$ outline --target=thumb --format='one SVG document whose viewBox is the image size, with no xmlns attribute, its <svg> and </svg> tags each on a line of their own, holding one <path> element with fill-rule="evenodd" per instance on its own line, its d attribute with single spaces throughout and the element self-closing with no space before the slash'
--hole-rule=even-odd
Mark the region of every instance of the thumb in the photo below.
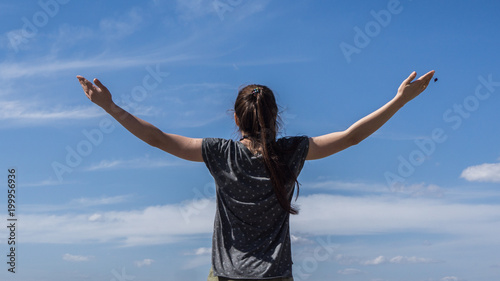
<svg viewBox="0 0 500 281">
<path fill-rule="evenodd" d="M 96 86 L 97 85 L 100 89 L 104 91 L 108 91 L 108 89 L 96 78 L 94 78 L 94 82 Z"/>
<path fill-rule="evenodd" d="M 412 82 L 411 81 L 416 77 L 417 74 L 414 70 L 404 82 L 406 83 L 404 84 L 408 84 Z"/>
</svg>

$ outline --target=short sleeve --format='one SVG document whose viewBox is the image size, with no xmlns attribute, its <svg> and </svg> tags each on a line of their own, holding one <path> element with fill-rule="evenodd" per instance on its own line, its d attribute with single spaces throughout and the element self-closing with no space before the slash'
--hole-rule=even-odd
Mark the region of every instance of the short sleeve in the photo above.
<svg viewBox="0 0 500 281">
<path fill-rule="evenodd" d="M 305 136 L 298 136 L 294 137 L 288 137 L 282 138 L 278 140 L 278 144 L 283 152 L 284 158 L 287 163 L 294 173 L 298 176 L 301 171 L 303 167 L 308 153 L 309 147 L 309 137 Z"/>
<path fill-rule="evenodd" d="M 225 147 L 227 146 L 227 140 L 219 138 L 204 138 L 202 141 L 202 156 L 205 164 L 210 172 L 215 179 L 220 172 L 220 171 L 225 169 L 226 161 L 226 156 L 224 152 L 226 151 Z"/>
</svg>

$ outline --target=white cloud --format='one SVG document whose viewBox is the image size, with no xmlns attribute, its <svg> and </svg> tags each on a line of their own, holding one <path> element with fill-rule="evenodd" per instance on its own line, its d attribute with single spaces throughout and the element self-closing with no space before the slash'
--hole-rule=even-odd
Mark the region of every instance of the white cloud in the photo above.
<svg viewBox="0 0 500 281">
<path fill-rule="evenodd" d="M 185 254 L 188 255 L 194 255 L 198 256 L 203 255 L 210 255 L 212 253 L 212 249 L 209 247 L 201 247 L 193 251 Z"/>
<path fill-rule="evenodd" d="M 211 248 L 203 247 L 202 248 L 198 248 L 195 253 L 195 255 L 207 255 L 212 253 L 212 249 Z"/>
<path fill-rule="evenodd" d="M 69 204 L 70 205 L 75 206 L 86 207 L 102 205 L 109 205 L 113 204 L 122 203 L 128 200 L 131 196 L 129 195 L 121 195 L 117 196 L 110 197 L 90 198 L 81 198 L 72 200 Z"/>
<path fill-rule="evenodd" d="M 142 12 L 137 8 L 133 8 L 127 13 L 126 13 L 117 19 L 105 19 L 101 20 L 99 24 L 100 28 L 104 33 L 106 39 L 115 39 L 127 36 L 133 33 L 138 30 L 139 26 L 143 19 Z"/>
<path fill-rule="evenodd" d="M 420 264 L 433 263 L 437 263 L 438 261 L 432 259 L 426 258 L 421 258 L 413 256 L 414 257 L 412 257 L 397 256 L 390 259 L 389 262 L 395 264 Z"/>
<path fill-rule="evenodd" d="M 60 185 L 62 184 L 60 181 L 49 178 L 50 179 L 42 180 L 37 182 L 25 183 L 22 185 L 25 187 L 34 187 L 47 186 L 51 186 Z"/>
<path fill-rule="evenodd" d="M 399 185 L 390 187 L 386 185 L 375 183 L 359 182 L 339 181 L 327 180 L 323 181 L 303 183 L 301 184 L 306 188 L 340 191 L 355 191 L 373 193 L 387 193 L 408 195 L 414 197 L 442 197 L 444 192 L 438 185 L 421 183 L 408 185 Z"/>
<path fill-rule="evenodd" d="M 376 265 L 383 264 L 389 261 L 383 256 L 379 256 L 371 260 L 368 260 L 362 263 L 362 264 L 367 265 Z"/>
<path fill-rule="evenodd" d="M 147 207 L 141 210 L 119 211 L 111 211 L 89 214 L 68 214 L 58 215 L 36 214 L 27 214 L 22 217 L 26 227 L 24 231 L 23 241 L 30 243 L 82 243 L 89 241 L 107 243 L 112 242 L 127 246 L 164 244 L 173 243 L 187 239 L 192 235 L 205 234 L 209 236 L 212 231 L 213 223 L 213 215 L 215 211 L 215 204 L 213 200 L 204 199 L 180 204 Z M 82 200 L 86 204 L 91 204 L 93 201 Z"/>
<path fill-rule="evenodd" d="M 469 181 L 490 182 L 500 182 L 500 163 L 487 163 L 479 165 L 468 167 L 461 173 L 461 177 Z"/>
<path fill-rule="evenodd" d="M 345 190 L 356 191 L 377 192 L 387 192 L 390 190 L 387 186 L 380 184 L 374 184 L 362 182 L 353 182 L 343 181 L 325 180 L 327 181 L 322 181 L 303 183 L 301 184 L 306 188 L 320 189 L 327 190 Z"/>
<path fill-rule="evenodd" d="M 133 196 L 131 195 L 121 195 L 117 196 L 110 197 L 88 198 L 84 197 L 80 198 L 71 200 L 70 202 L 58 205 L 44 205 L 28 204 L 24 205 L 24 210 L 29 213 L 37 213 L 61 211 L 83 209 L 94 206 L 100 206 L 116 204 L 126 202 Z M 97 220 L 96 214 L 87 214 L 88 220 L 92 221 L 92 219 Z"/>
<path fill-rule="evenodd" d="M 170 166 L 175 166 L 186 165 L 185 162 L 172 161 L 168 161 L 156 159 L 150 159 L 147 157 L 141 158 L 126 160 L 103 160 L 96 164 L 94 164 L 85 169 L 88 171 L 98 171 L 106 169 L 143 169 L 158 168 Z"/>
<path fill-rule="evenodd" d="M 18 124 L 39 124 L 43 122 L 58 120 L 66 121 L 67 120 L 77 120 L 93 118 L 104 116 L 105 112 L 101 109 L 95 106 L 88 106 L 82 107 L 82 106 L 70 108 L 66 107 L 62 108 L 61 107 L 57 108 L 43 109 L 43 105 L 32 103 L 28 103 L 24 101 L 2 101 L 0 104 L 0 120 L 6 120 L 10 125 L 14 122 Z"/>
<path fill-rule="evenodd" d="M 134 263 L 136 267 L 150 266 L 154 261 L 153 259 L 145 259 L 141 261 L 135 261 Z"/>
<path fill-rule="evenodd" d="M 102 215 L 101 214 L 97 214 L 97 213 L 92 215 L 87 219 L 90 221 L 97 221 L 101 219 L 102 217 Z"/>
<path fill-rule="evenodd" d="M 471 243 L 497 243 L 498 239 L 496 233 L 500 232 L 500 208 L 494 205 L 450 204 L 428 199 L 398 199 L 381 197 L 356 198 L 321 194 L 298 197 L 301 205 L 301 214 L 291 217 L 291 228 L 297 233 L 312 235 L 349 235 L 394 234 L 402 232 L 441 234 L 451 234 Z M 35 243 L 82 243 L 90 240 L 98 242 L 114 242 L 125 246 L 164 244 L 176 242 L 200 234 L 210 236 L 213 230 L 213 215 L 215 211 L 215 202 L 212 197 L 176 204 L 152 206 L 143 209 L 124 211 L 108 211 L 85 214 L 48 215 L 39 213 L 27 214 L 23 216 L 25 227 L 23 241 Z M 363 263 L 368 264 L 379 264 L 384 262 L 401 263 L 424 263 L 436 261 L 414 257 L 395 257 L 391 259 L 381 256 Z M 74 199 L 80 206 L 121 202 L 123 198 Z"/>
<path fill-rule="evenodd" d="M 291 242 L 294 244 L 310 244 L 314 242 L 306 238 L 296 235 L 291 234 L 290 237 Z"/>
<path fill-rule="evenodd" d="M 90 261 L 88 260 L 92 257 L 90 256 L 82 256 L 76 255 L 66 254 L 64 255 L 63 256 L 63 260 L 74 262 L 81 262 Z"/>
<path fill-rule="evenodd" d="M 94 31 L 91 28 L 83 26 L 76 26 L 64 23 L 59 26 L 57 33 L 52 34 L 48 36 L 51 40 L 52 47 L 51 48 L 51 53 L 55 54 L 66 49 L 86 40 L 94 40 L 93 38 L 95 35 Z"/>
<path fill-rule="evenodd" d="M 367 260 L 359 263 L 366 265 L 378 265 L 387 263 L 396 264 L 421 264 L 434 263 L 439 262 L 428 258 L 421 258 L 413 256 L 413 257 L 396 256 L 392 258 L 387 258 L 383 256 L 379 256 L 371 260 Z"/>
<path fill-rule="evenodd" d="M 500 212 L 499 206 L 483 204 L 479 205 L 469 204 L 448 203 L 441 200 L 421 198 L 395 198 L 391 196 L 350 197 L 325 194 L 316 194 L 300 197 L 297 201 L 301 208 L 301 214 L 292 218 L 291 223 L 296 232 L 311 233 L 318 235 L 362 235 L 407 232 L 442 233 L 461 235 L 475 235 L 491 237 L 491 232 L 500 231 L 500 224 L 492 222 L 499 222 Z"/>
<path fill-rule="evenodd" d="M 360 274 L 364 272 L 358 269 L 352 268 L 348 268 L 341 270 L 337 271 L 338 274 L 347 275 L 351 275 Z"/>
<path fill-rule="evenodd" d="M 240 21 L 254 14 L 262 11 L 267 7 L 270 2 L 269 0 L 256 2 L 250 1 L 235 1 L 191 0 L 176 0 L 177 5 L 176 9 L 180 19 L 188 21 L 193 20 L 210 15 L 219 20 L 224 20 L 230 16 Z"/>
<path fill-rule="evenodd" d="M 443 281 L 459 281 L 461 280 L 457 277 L 453 276 L 446 276 L 448 277 L 444 277 L 440 280 Z"/>
<path fill-rule="evenodd" d="M 176 0 L 176 9 L 178 14 L 181 19 L 186 20 L 192 20 L 197 18 L 202 17 L 215 12 L 213 5 L 213 1 L 199 0 Z"/>
<path fill-rule="evenodd" d="M 180 55 L 171 56 L 163 52 L 159 52 L 150 50 L 144 54 L 135 56 L 117 57 L 112 55 L 106 54 L 99 55 L 92 58 L 63 60 L 51 57 L 47 57 L 36 60 L 32 60 L 28 62 L 5 62 L 0 65 L 0 79 L 5 80 L 26 77 L 30 77 L 35 75 L 46 76 L 56 73 L 73 70 L 78 71 L 83 71 L 87 68 L 105 70 L 121 69 L 127 67 L 132 67 L 148 65 L 155 65 L 161 63 L 184 61 L 194 59 L 194 56 Z"/>
<path fill-rule="evenodd" d="M 399 193 L 406 194 L 413 197 L 442 197 L 444 192 L 440 187 L 434 184 L 430 184 L 420 183 L 419 184 L 405 185 L 395 185 L 391 187 L 391 191 L 394 192 Z"/>
</svg>

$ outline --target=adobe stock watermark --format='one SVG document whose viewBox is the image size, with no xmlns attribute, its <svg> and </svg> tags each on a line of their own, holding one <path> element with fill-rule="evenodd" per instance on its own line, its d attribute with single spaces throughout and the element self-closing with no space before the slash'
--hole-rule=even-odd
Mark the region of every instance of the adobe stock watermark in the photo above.
<svg viewBox="0 0 500 281">
<path fill-rule="evenodd" d="M 214 9 L 219 17 L 219 18 L 222 22 L 224 19 L 224 14 L 228 12 L 232 12 L 235 8 L 241 5 L 244 1 L 242 0 L 214 0 L 212 3 Z"/>
<path fill-rule="evenodd" d="M 67 4 L 70 0 L 39 0 L 38 4 L 41 8 L 33 14 L 30 19 L 26 17 L 22 17 L 21 20 L 23 24 L 22 28 L 19 30 L 8 32 L 7 36 L 9 40 L 10 44 L 12 48 L 16 53 L 20 51 L 19 47 L 23 44 L 27 44 L 38 32 L 42 28 L 46 26 L 49 22 L 50 18 L 53 18 L 59 13 L 61 5 Z"/>
<path fill-rule="evenodd" d="M 353 45 L 345 42 L 341 42 L 339 46 L 347 62 L 350 63 L 352 60 L 352 55 L 361 53 L 361 50 L 365 48 L 370 44 L 372 39 L 379 35 L 383 28 L 387 27 L 391 22 L 393 16 L 401 13 L 403 9 L 399 0 L 390 0 L 387 4 L 386 9 L 383 9 L 377 12 L 373 10 L 370 11 L 370 15 L 372 16 L 373 20 L 367 22 L 364 26 L 364 29 L 354 25 L 354 29 L 355 34 L 353 38 Z"/>
<path fill-rule="evenodd" d="M 81 131 L 83 138 L 75 145 L 67 145 L 65 148 L 66 152 L 65 161 L 53 161 L 51 165 L 54 172 L 59 182 L 63 182 L 63 177 L 66 173 L 70 173 L 83 162 L 83 159 L 91 154 L 94 148 L 98 146 L 104 141 L 105 135 L 112 133 L 115 129 L 115 125 L 111 117 L 105 117 L 98 122 L 98 127 L 90 130 L 84 129 Z M 151 91 L 158 87 L 161 82 L 167 77 L 169 76 L 169 73 L 160 71 L 160 65 L 156 64 L 155 69 L 149 66 L 146 67 L 147 74 L 142 78 L 142 84 L 134 87 L 129 94 L 122 95 L 118 100 L 118 104 L 123 104 L 122 107 L 126 110 L 137 108 L 138 104 L 146 99 Z M 117 118 L 122 118 L 126 116 L 122 116 Z"/>
<path fill-rule="evenodd" d="M 311 256 L 306 257 L 301 263 L 294 263 L 294 280 L 300 281 L 304 281 L 309 279 L 312 274 L 318 269 L 319 263 L 327 260 L 334 255 L 336 249 L 331 241 L 331 236 L 329 235 L 325 241 L 320 237 L 315 240 L 318 245 L 314 249 Z"/>
<path fill-rule="evenodd" d="M 448 138 L 444 128 L 436 127 L 431 132 L 430 137 L 426 137 L 415 140 L 416 148 L 405 157 L 398 155 L 398 167 L 396 173 L 387 171 L 384 174 L 385 179 L 388 186 L 392 191 L 396 191 L 406 180 L 409 177 L 414 174 L 416 167 L 421 166 L 436 150 L 439 144 L 443 144 Z M 465 97 L 461 103 L 455 104 L 443 112 L 443 121 L 448 124 L 453 131 L 458 130 L 462 125 L 465 119 L 469 119 L 474 111 L 478 110 L 480 103 L 489 99 L 494 92 L 496 87 L 500 87 L 500 81 L 493 81 L 492 74 L 489 74 L 486 78 L 481 75 L 477 78 L 479 82 L 475 88 L 474 93 Z"/>
<path fill-rule="evenodd" d="M 127 275 L 125 271 L 125 267 L 123 267 L 121 271 L 121 273 L 117 272 L 114 268 L 111 272 L 114 277 L 109 280 L 111 281 L 130 281 L 135 280 L 135 276 Z"/>
</svg>

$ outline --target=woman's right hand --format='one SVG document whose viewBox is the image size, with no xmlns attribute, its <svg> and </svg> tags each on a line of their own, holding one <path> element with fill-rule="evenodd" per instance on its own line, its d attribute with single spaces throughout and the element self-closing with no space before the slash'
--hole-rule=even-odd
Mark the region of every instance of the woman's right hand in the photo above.
<svg viewBox="0 0 500 281">
<path fill-rule="evenodd" d="M 76 75 L 87 97 L 93 102 L 102 108 L 107 111 L 112 108 L 113 104 L 111 93 L 109 91 L 99 80 L 95 78 L 94 81 L 95 85 L 93 84 L 85 78 L 79 75 Z"/>
</svg>

